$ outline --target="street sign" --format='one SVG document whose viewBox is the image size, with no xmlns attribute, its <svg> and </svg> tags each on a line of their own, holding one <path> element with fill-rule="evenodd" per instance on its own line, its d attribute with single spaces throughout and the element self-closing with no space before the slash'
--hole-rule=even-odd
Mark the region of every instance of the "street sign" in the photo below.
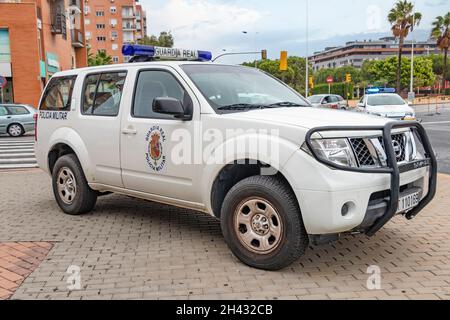
<svg viewBox="0 0 450 320">
<path fill-rule="evenodd" d="M 6 86 L 7 82 L 6 78 L 2 76 L 0 76 L 0 88 L 2 88 Z"/>
<path fill-rule="evenodd" d="M 328 76 L 326 80 L 326 81 L 328 84 L 332 84 L 334 81 L 333 77 L 332 76 Z"/>
</svg>

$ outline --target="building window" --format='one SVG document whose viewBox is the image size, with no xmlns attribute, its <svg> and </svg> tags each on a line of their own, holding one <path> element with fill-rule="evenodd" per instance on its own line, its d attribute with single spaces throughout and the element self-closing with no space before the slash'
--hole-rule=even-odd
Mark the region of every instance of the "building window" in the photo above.
<svg viewBox="0 0 450 320">
<path fill-rule="evenodd" d="M 112 59 L 113 63 L 118 63 L 119 61 L 119 57 L 115 56 L 113 56 Z"/>
<path fill-rule="evenodd" d="M 113 31 L 112 30 L 111 35 L 112 40 L 116 40 L 118 37 L 118 32 L 117 31 Z"/>
<path fill-rule="evenodd" d="M 96 24 L 96 28 L 99 29 L 105 29 L 105 24 Z"/>
<path fill-rule="evenodd" d="M 96 15 L 97 17 L 101 17 L 104 16 L 104 11 L 96 11 Z"/>
<path fill-rule="evenodd" d="M 110 7 L 110 12 L 112 13 L 116 13 L 117 11 L 116 7 Z"/>
<path fill-rule="evenodd" d="M 102 42 L 106 41 L 106 37 L 104 36 L 98 36 L 97 39 L 98 42 Z"/>
<path fill-rule="evenodd" d="M 90 12 L 90 7 L 85 5 L 84 7 L 84 11 L 85 15 L 89 14 Z"/>
<path fill-rule="evenodd" d="M 117 23 L 117 19 L 111 19 L 110 21 L 111 27 L 116 27 Z"/>
<path fill-rule="evenodd" d="M 85 34 L 87 40 L 91 39 L 91 32 L 90 31 L 86 31 Z"/>
<path fill-rule="evenodd" d="M 90 20 L 89 19 L 85 19 L 84 23 L 86 24 L 84 25 L 89 25 L 90 24 Z"/>
<path fill-rule="evenodd" d="M 112 44 L 112 50 L 118 50 L 118 44 Z"/>
</svg>

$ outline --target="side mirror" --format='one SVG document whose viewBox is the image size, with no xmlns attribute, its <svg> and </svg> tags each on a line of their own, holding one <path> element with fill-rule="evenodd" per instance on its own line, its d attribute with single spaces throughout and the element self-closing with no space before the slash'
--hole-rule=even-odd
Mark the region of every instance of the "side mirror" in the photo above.
<svg viewBox="0 0 450 320">
<path fill-rule="evenodd" d="M 177 99 L 168 97 L 160 97 L 155 99 L 154 98 L 152 107 L 154 112 L 162 114 L 172 115 L 176 118 L 184 120 L 188 117 L 190 118 L 190 116 L 185 116 L 185 111 L 183 105 L 181 101 Z"/>
<path fill-rule="evenodd" d="M 357 107 L 364 108 L 365 108 L 365 107 L 364 103 L 359 103 L 358 102 Z"/>
</svg>

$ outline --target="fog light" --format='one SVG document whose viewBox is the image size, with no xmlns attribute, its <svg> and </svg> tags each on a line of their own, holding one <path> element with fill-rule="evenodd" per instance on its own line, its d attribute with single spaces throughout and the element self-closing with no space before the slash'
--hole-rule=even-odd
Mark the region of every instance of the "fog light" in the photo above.
<svg viewBox="0 0 450 320">
<path fill-rule="evenodd" d="M 344 217 L 347 216 L 348 212 L 349 214 L 350 207 L 350 203 L 345 203 L 342 207 L 341 211 L 341 215 Z"/>
</svg>

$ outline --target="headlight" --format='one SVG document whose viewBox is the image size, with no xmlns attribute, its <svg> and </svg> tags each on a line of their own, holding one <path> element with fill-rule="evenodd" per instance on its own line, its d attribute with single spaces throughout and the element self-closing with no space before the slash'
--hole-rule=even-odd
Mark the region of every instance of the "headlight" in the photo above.
<svg viewBox="0 0 450 320">
<path fill-rule="evenodd" d="M 352 167 L 357 167 L 357 163 L 354 154 L 350 145 L 347 139 L 343 138 L 334 138 L 332 139 L 317 139 L 311 140 L 312 147 L 315 154 L 322 159 L 330 161 L 338 165 Z M 303 150 L 310 153 L 305 142 L 302 147 Z"/>
<path fill-rule="evenodd" d="M 415 119 L 415 113 L 413 112 L 406 112 L 405 117 L 406 118 Z"/>
</svg>

